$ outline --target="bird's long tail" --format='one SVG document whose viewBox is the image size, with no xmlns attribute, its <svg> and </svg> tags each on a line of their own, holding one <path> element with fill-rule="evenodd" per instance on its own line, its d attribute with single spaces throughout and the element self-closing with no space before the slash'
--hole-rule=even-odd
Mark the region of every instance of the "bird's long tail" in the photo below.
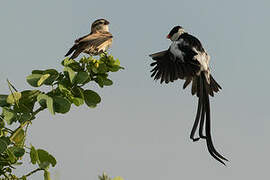
<svg viewBox="0 0 270 180">
<path fill-rule="evenodd" d="M 207 79 L 206 74 L 202 72 L 199 76 L 194 77 L 192 81 L 192 94 L 196 94 L 198 97 L 198 105 L 197 112 L 194 124 L 191 132 L 190 137 L 193 141 L 197 141 L 201 138 L 206 140 L 208 150 L 212 157 L 216 159 L 218 161 L 225 165 L 224 161 L 229 161 L 224 157 L 215 149 L 215 148 L 212 141 L 211 132 L 211 127 L 210 108 L 209 95 L 213 96 L 214 92 L 218 92 L 221 88 L 211 75 L 210 76 L 210 84 L 208 83 L 206 77 Z M 197 128 L 199 124 L 199 136 L 198 138 L 194 138 L 195 133 L 197 129 Z"/>
</svg>

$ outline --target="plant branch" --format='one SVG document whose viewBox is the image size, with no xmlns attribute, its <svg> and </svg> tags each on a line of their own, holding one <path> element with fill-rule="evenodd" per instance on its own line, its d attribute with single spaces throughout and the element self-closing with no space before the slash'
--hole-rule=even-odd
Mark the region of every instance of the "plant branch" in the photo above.
<svg viewBox="0 0 270 180">
<path fill-rule="evenodd" d="M 43 171 L 46 170 L 42 168 L 38 168 L 25 175 L 23 176 L 27 177 L 30 176 L 39 171 Z M 22 176 L 20 179 L 22 179 L 24 177 Z"/>
<path fill-rule="evenodd" d="M 45 107 L 41 107 L 43 106 L 40 107 L 35 111 L 32 113 L 33 115 L 34 116 L 40 112 L 41 111 L 47 108 Z"/>
</svg>

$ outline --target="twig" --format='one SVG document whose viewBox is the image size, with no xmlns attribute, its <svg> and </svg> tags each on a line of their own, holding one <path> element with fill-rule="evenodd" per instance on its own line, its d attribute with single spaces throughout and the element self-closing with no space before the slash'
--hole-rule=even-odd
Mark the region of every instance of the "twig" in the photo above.
<svg viewBox="0 0 270 180">
<path fill-rule="evenodd" d="M 46 170 L 42 168 L 38 168 L 25 175 L 24 176 L 28 177 L 29 176 L 30 176 L 35 173 L 39 171 L 40 171 L 44 170 L 42 171 Z M 23 176 L 20 178 L 21 180 Z"/>
<path fill-rule="evenodd" d="M 32 113 L 33 115 L 34 116 L 40 112 L 41 111 L 47 108 L 45 107 L 41 107 L 43 106 L 40 107 L 35 111 Z"/>
</svg>

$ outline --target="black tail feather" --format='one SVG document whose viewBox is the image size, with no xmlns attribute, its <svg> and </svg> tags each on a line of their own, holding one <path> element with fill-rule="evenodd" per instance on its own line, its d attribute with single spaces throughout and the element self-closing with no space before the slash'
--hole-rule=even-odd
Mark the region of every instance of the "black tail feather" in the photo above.
<svg viewBox="0 0 270 180">
<path fill-rule="evenodd" d="M 205 131 L 206 135 L 206 139 L 209 152 L 211 151 L 216 157 L 216 158 L 210 153 L 215 159 L 221 158 L 219 160 L 219 161 L 223 163 L 225 166 L 225 163 L 220 160 L 221 159 L 228 161 L 227 159 L 218 153 L 214 147 L 212 140 L 211 133 L 211 127 L 210 110 L 210 105 L 209 98 L 208 94 L 206 90 L 207 89 L 206 86 L 208 85 L 206 81 L 205 76 L 203 76 L 204 96 L 204 101 L 206 117 Z"/>
<path fill-rule="evenodd" d="M 203 96 L 204 98 L 204 93 L 203 89 L 204 89 L 203 85 L 203 81 L 201 76 L 200 75 L 198 82 L 199 86 L 198 84 L 199 87 L 198 92 L 199 98 L 201 102 L 202 106 L 201 117 L 199 130 L 199 134 L 200 138 L 206 139 L 206 137 L 207 136 L 203 135 L 203 129 L 205 122 L 205 110 L 206 110 L 204 105 L 204 101 Z"/>
<path fill-rule="evenodd" d="M 198 100 L 198 104 L 196 116 L 191 132 L 190 137 L 193 141 L 197 141 L 201 138 L 194 138 L 195 134 L 196 131 L 200 120 L 201 108 L 202 106 L 200 98 Z"/>
<path fill-rule="evenodd" d="M 205 74 L 201 73 L 201 75 L 196 77 L 197 79 L 197 95 L 199 96 L 198 103 L 198 107 L 196 116 L 194 124 L 191 132 L 191 136 L 190 136 L 193 141 L 196 140 L 196 141 L 200 139 L 201 138 L 206 140 L 208 150 L 211 156 L 218 161 L 225 165 L 227 165 L 222 161 L 229 161 L 219 153 L 215 148 L 212 141 L 211 132 L 211 125 L 210 110 L 209 93 L 210 87 L 206 87 L 209 86 L 209 85 L 206 80 Z M 200 138 L 194 138 L 195 133 L 199 123 L 200 123 L 199 128 L 199 136 Z M 205 125 L 205 136 L 203 133 L 204 127 Z M 219 84 L 217 87 L 221 88 L 220 87 Z M 217 84 L 216 81 L 215 84 Z M 211 87 L 211 82 L 210 85 Z"/>
</svg>

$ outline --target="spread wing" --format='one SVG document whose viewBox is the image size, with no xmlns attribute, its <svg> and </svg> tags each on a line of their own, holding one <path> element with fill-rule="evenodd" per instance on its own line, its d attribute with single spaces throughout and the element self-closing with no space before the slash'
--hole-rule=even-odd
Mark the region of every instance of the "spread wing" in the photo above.
<svg viewBox="0 0 270 180">
<path fill-rule="evenodd" d="M 200 69 L 200 68 L 199 64 L 195 61 L 185 62 L 181 57 L 177 57 L 169 50 L 164 51 L 152 54 L 150 56 L 155 62 L 151 63 L 150 65 L 154 67 L 151 71 L 152 72 L 151 77 L 152 77 L 156 80 L 160 79 L 160 83 L 163 83 L 165 80 L 165 83 L 173 82 L 174 80 L 181 79 L 188 79 L 196 74 Z"/>
<path fill-rule="evenodd" d="M 205 61 L 204 65 L 207 70 L 208 66 L 208 56 L 205 52 L 199 40 L 195 37 L 185 32 L 179 39 L 178 41 L 174 41 L 171 45 L 168 50 L 152 54 L 150 56 L 155 62 L 150 65 L 155 67 L 152 70 L 152 76 L 156 80 L 160 79 L 161 84 L 164 80 L 166 84 L 175 80 L 180 79 L 187 79 L 184 85 L 184 89 L 191 81 L 193 76 L 195 76 L 200 71 L 202 66 L 202 62 Z"/>
</svg>

